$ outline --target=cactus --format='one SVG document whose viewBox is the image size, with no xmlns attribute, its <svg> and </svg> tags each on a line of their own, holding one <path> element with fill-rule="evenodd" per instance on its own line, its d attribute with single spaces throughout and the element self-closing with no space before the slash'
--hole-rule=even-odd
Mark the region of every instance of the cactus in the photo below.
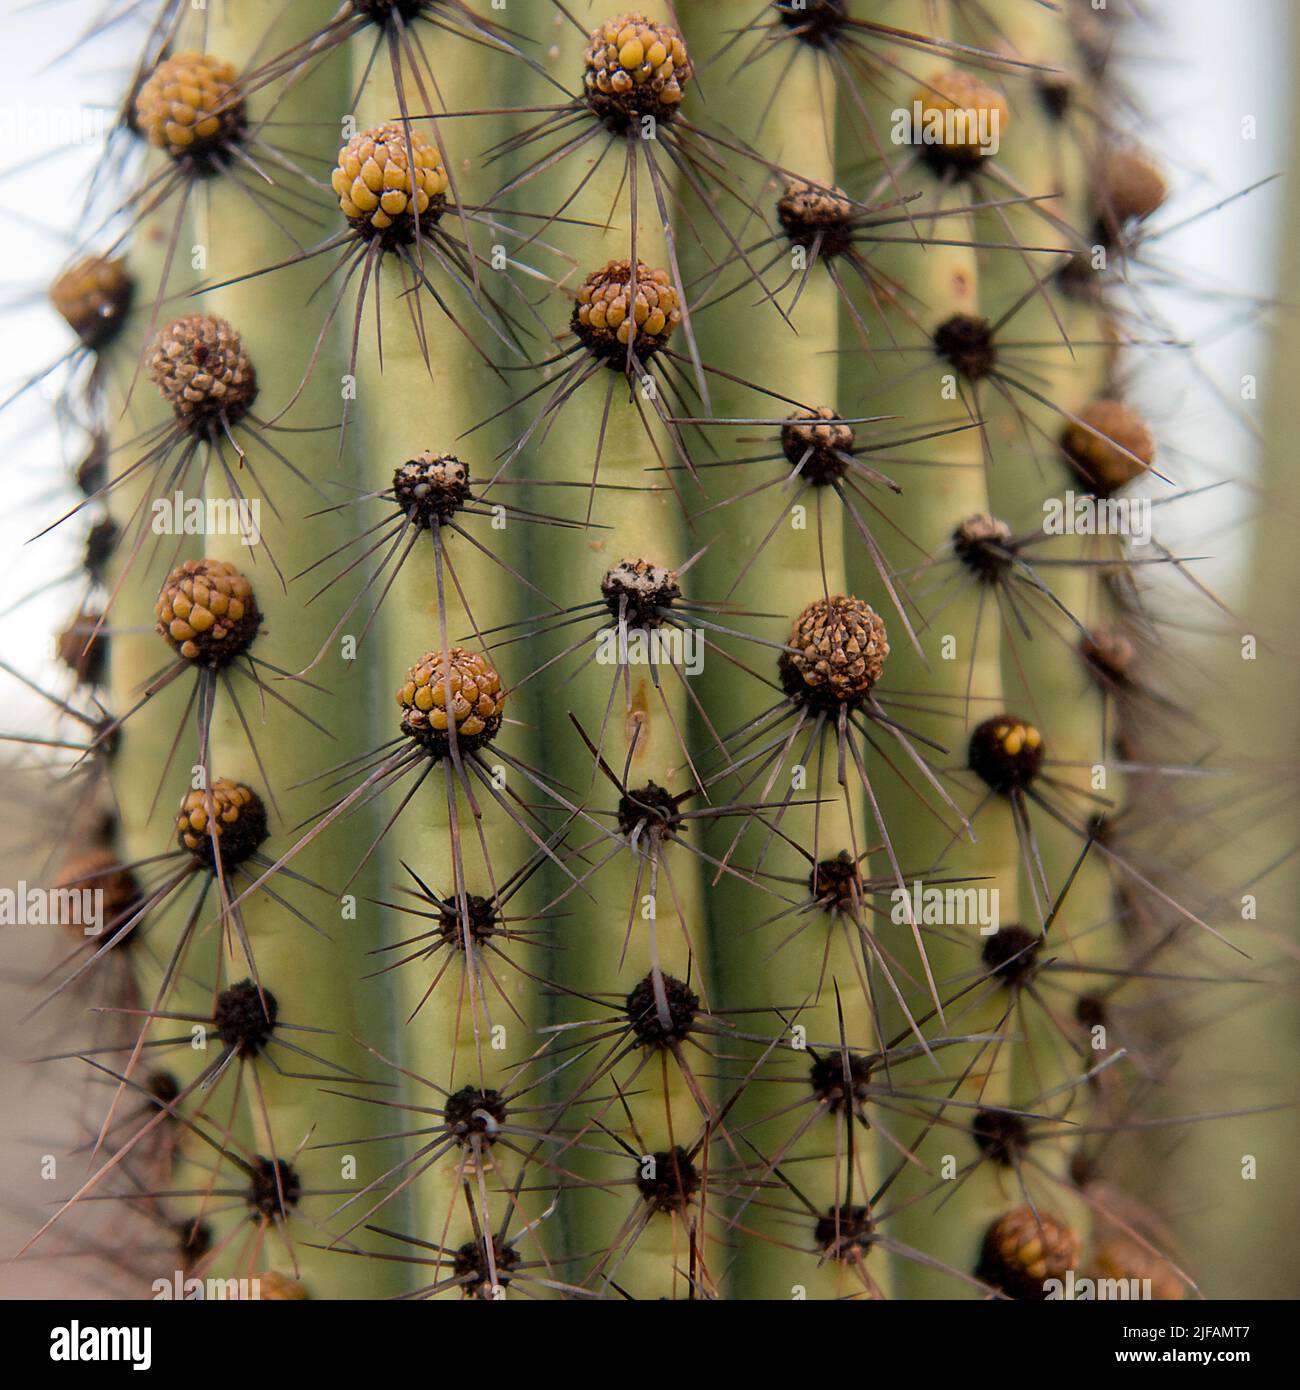
<svg viewBox="0 0 1300 1390">
<path fill-rule="evenodd" d="M 43 772 L 59 840 L 41 870 L 52 891 L 93 890 L 99 934 L 65 939 L 31 1002 L 39 1017 L 104 1010 L 38 1069 L 68 1091 L 77 1129 L 54 1209 L 33 1220 L 25 1260 L 69 1239 L 129 1248 L 111 1292 L 135 1292 L 159 1278 L 244 1279 L 260 1298 L 1052 1298 L 1073 1278 L 1148 1279 L 1163 1299 L 1195 1294 L 1198 1276 L 1137 1177 L 1164 1157 L 1159 1137 L 1231 1109 L 1217 1100 L 1171 1109 L 1184 999 L 1258 979 L 1224 873 L 1197 851 L 1198 783 L 1220 752 L 1168 632 L 1218 609 L 1183 560 L 1129 522 L 1184 489 L 1130 383 L 1168 332 L 1143 316 L 1144 246 L 1168 193 L 1105 56 L 1135 22 L 1118 7 L 940 0 L 683 0 L 618 14 L 536 0 L 492 8 L 459 0 L 313 0 L 202 9 L 158 0 L 134 6 L 142 45 L 81 224 L 93 229 L 49 294 L 75 342 L 55 374 L 61 426 L 95 441 L 79 500 L 32 529 L 96 528 L 51 699 L 60 725 Z"/>
</svg>

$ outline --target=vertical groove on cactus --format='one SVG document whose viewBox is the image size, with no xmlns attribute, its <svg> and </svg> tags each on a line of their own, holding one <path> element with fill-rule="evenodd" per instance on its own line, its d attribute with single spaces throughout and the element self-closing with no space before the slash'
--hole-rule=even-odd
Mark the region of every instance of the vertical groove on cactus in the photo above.
<svg viewBox="0 0 1300 1390">
<path fill-rule="evenodd" d="M 962 555 L 958 530 L 991 515 L 996 465 L 987 465 L 984 417 L 990 393 L 979 367 L 947 349 L 955 326 L 990 314 L 988 279 L 1011 253 L 977 250 L 984 240 L 1003 245 L 1011 239 L 990 217 L 965 211 L 990 197 L 970 179 L 930 171 L 922 164 L 901 187 L 927 191 L 911 213 L 917 239 L 938 244 L 882 246 L 871 259 L 882 279 L 903 289 L 886 304 L 886 330 L 905 350 L 882 368 L 883 383 L 869 394 L 872 412 L 946 431 L 903 452 L 916 466 L 895 469 L 903 488 L 890 517 L 910 541 L 900 567 L 910 593 L 941 593 L 941 601 L 916 599 L 922 617 L 937 607 L 942 617 L 927 624 L 922 641 L 924 662 L 902 642 L 891 657 L 890 679 L 903 691 L 923 690 L 926 698 L 911 718 L 946 751 L 934 758 L 942 768 L 963 768 L 971 732 L 1002 705 L 1002 619 L 992 591 Z M 995 1038 L 1016 1025 L 1008 997 L 998 988 L 967 991 L 982 970 L 981 947 L 990 939 L 968 929 L 925 934 L 926 952 L 946 995 L 954 996 L 943 1033 L 975 1039 L 943 1053 L 942 1072 L 960 1079 L 943 1087 L 961 1109 L 926 1134 L 915 1164 L 904 1164 L 890 1201 L 899 1205 L 896 1227 L 901 1245 L 924 1250 L 949 1269 L 974 1274 L 974 1254 L 984 1228 L 999 1212 L 998 1180 L 985 1170 L 964 1177 L 963 1190 L 954 1196 L 936 1179 L 954 1160 L 961 1172 L 970 1160 L 963 1132 L 975 1107 L 1009 1104 L 1007 1065 Z M 990 791 L 970 776 L 975 788 L 954 789 L 960 811 L 922 806 L 901 782 L 884 782 L 880 793 L 884 817 L 907 852 L 909 896 L 918 881 L 931 888 L 966 880 L 996 893 L 1000 922 L 1014 923 L 1020 899 L 1015 835 L 1005 806 L 990 805 L 969 829 L 962 821 Z M 900 1297 L 953 1296 L 953 1277 L 896 1254 L 893 1272 Z M 919 90 L 928 101 L 933 73 L 953 70 L 931 58 L 908 68 L 920 76 Z M 933 6 L 935 35 L 956 38 L 952 5 Z M 841 386 L 853 390 L 863 371 L 861 351 L 843 359 Z M 935 1066 L 923 1058 L 908 1064 L 907 1076 L 920 1085 L 934 1084 Z M 855 551 L 849 573 L 856 586 L 872 582 L 867 558 Z M 887 1033 L 903 1036 L 907 1019 L 886 1000 Z M 886 98 L 870 107 L 882 129 L 894 104 Z M 944 1219 L 936 1222 L 933 1209 L 944 1197 Z"/>
<path fill-rule="evenodd" d="M 691 765 L 688 685 L 675 671 L 631 658 L 632 643 L 671 632 L 657 614 L 695 579 L 674 577 L 691 552 L 677 497 L 690 488 L 672 432 L 660 422 L 672 409 L 664 351 L 685 354 L 685 315 L 639 129 L 625 127 L 625 110 L 619 66 L 657 43 L 671 49 L 671 37 L 643 27 L 611 57 L 612 42 L 583 44 L 577 34 L 563 33 L 554 70 L 566 82 L 580 70 L 604 127 L 567 167 L 567 186 L 582 186 L 566 212 L 583 223 L 568 241 L 576 263 L 570 284 L 572 339 L 583 378 L 542 441 L 525 446 L 527 476 L 565 479 L 575 500 L 566 511 L 592 524 L 572 548 L 548 547 L 537 563 L 542 589 L 565 611 L 588 606 L 578 626 L 560 630 L 539 664 L 580 636 L 588 640 L 559 666 L 553 695 L 529 686 L 542 714 L 542 736 L 583 810 L 570 841 L 584 856 L 547 879 L 561 902 L 555 966 L 568 997 L 557 1004 L 556 1028 L 593 1018 L 600 1027 L 555 1034 L 557 1063 L 570 1055 L 576 1039 L 622 1026 L 617 1052 L 631 1049 L 629 1059 L 593 1084 L 563 1088 L 582 1097 L 563 1122 L 579 1139 L 557 1159 L 606 1189 L 574 1192 L 570 1235 L 596 1289 L 624 1288 L 637 1298 L 676 1297 L 714 1287 L 712 1253 L 694 1227 L 695 1170 L 715 1157 L 693 1152 L 702 1130 L 701 1104 L 709 1087 L 690 1044 L 679 1041 L 670 991 L 697 997 L 706 1008 L 710 989 L 700 867 L 692 851 L 700 799 Z M 646 112 L 667 123 L 675 113 L 650 94 Z M 669 197 L 677 196 L 670 166 L 659 176 Z M 549 312 L 560 317 L 565 295 L 556 295 Z"/>
</svg>

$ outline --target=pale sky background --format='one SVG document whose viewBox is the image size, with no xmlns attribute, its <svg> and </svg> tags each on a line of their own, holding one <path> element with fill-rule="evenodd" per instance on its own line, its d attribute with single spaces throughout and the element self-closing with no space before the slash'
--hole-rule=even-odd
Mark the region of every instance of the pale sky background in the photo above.
<svg viewBox="0 0 1300 1390">
<path fill-rule="evenodd" d="M 130 34 L 98 40 L 93 52 L 49 68 L 98 5 L 121 10 L 124 0 L 48 0 L 34 4 L 0 0 L 0 170 L 6 170 L 0 183 L 0 392 L 61 352 L 67 333 L 31 286 L 47 286 L 78 230 L 68 224 L 96 150 L 94 145 L 50 155 L 42 126 L 69 117 L 79 102 L 116 94 L 129 50 Z M 1152 125 L 1144 136 L 1181 175 L 1177 196 L 1159 217 L 1164 227 L 1287 165 L 1290 96 L 1279 67 L 1290 46 L 1280 40 L 1295 11 L 1285 0 L 1148 0 L 1156 30 L 1138 36 L 1134 65 Z M 0 596 L 18 596 L 77 566 L 84 522 L 28 545 L 35 516 L 49 517 L 64 493 L 52 492 L 80 454 L 74 436 L 64 440 L 50 422 L 47 404 L 33 394 L 0 417 L 4 488 L 0 498 Z M 1270 294 L 1281 204 L 1280 186 L 1265 190 L 1158 243 L 1159 256 L 1190 269 L 1190 282 Z M 1250 441 L 1167 354 L 1145 378 L 1148 407 L 1168 457 L 1180 460 L 1179 479 L 1248 478 L 1253 464 Z M 1213 379 L 1235 390 L 1242 374 L 1260 369 L 1263 358 L 1258 314 L 1239 304 L 1206 302 L 1175 292 L 1161 296 L 1161 309 L 1182 334 L 1198 342 L 1197 355 Z M 36 676 L 48 674 L 52 638 L 74 602 L 74 587 L 64 586 L 6 615 L 9 598 L 0 597 L 0 656 Z M 1164 510 L 1162 524 L 1177 525 L 1176 540 L 1194 544 L 1199 522 L 1216 518 L 1216 581 L 1230 587 L 1236 556 L 1223 513 L 1248 514 L 1249 494 L 1227 488 L 1207 501 Z M 44 714 L 37 701 L 0 674 L 0 728 L 13 729 Z M 1257 117 L 1257 139 L 1242 140 L 1242 118 Z"/>
</svg>

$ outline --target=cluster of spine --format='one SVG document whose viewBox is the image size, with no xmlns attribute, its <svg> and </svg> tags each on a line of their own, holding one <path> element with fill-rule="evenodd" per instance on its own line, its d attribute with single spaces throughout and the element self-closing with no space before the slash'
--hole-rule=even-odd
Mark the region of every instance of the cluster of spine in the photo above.
<svg viewBox="0 0 1300 1390">
<path fill-rule="evenodd" d="M 1125 537 L 1048 534 L 1043 504 L 1067 489 L 1096 502 L 1177 491 L 1150 425 L 1124 391 L 1145 337 L 1130 290 L 1166 185 L 1123 127 L 1100 53 L 1123 40 L 1122 15 L 1008 0 L 994 25 L 983 3 L 773 4 L 678 0 L 673 14 L 529 15 L 544 61 L 486 20 L 424 4 L 301 4 L 216 18 L 159 0 L 127 118 L 130 236 L 84 249 L 50 294 L 92 364 L 70 416 L 112 447 L 81 483 L 101 540 L 77 616 L 58 641 L 85 747 L 59 774 L 59 884 L 104 889 L 105 930 L 63 953 L 41 1006 L 108 1004 L 109 1032 L 49 1063 L 83 1079 L 91 1166 L 26 1257 L 114 1197 L 125 1277 L 259 1277 L 263 1297 L 1049 1297 L 1069 1278 L 1149 1279 L 1161 1298 L 1196 1288 L 1157 1213 L 1126 1193 L 1167 1078 L 1158 979 L 1225 968 L 1232 922 L 1159 841 L 1183 812 L 1168 764 L 1198 762 L 1211 744 L 1146 670 L 1159 631 L 1139 562 Z M 220 515 L 260 503 L 258 532 L 150 537 L 151 504 L 180 487 Z M 890 137 L 896 113 L 923 117 L 909 143 Z M 1190 584 L 1157 601 L 1197 604 Z"/>
</svg>

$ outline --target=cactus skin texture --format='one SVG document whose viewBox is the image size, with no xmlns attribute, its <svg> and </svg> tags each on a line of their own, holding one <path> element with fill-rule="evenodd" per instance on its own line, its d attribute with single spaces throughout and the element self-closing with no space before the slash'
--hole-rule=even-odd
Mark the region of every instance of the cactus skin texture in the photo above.
<svg viewBox="0 0 1300 1390">
<path fill-rule="evenodd" d="M 112 520 L 117 542 L 57 644 L 67 707 L 92 731 L 76 769 L 51 759 L 48 795 L 62 833 L 49 883 L 103 888 L 109 930 L 59 957 L 35 1004 L 110 1013 L 41 1067 L 75 1099 L 79 1169 L 22 1252 L 34 1262 L 58 1239 L 130 1249 L 108 1291 L 130 1297 L 162 1277 L 255 1280 L 261 1299 L 1045 1299 L 1074 1278 L 1150 1280 L 1163 1300 L 1196 1295 L 1198 1268 L 1159 1200 L 1170 1135 L 1229 1108 L 1221 1094 L 1187 1100 L 1178 1039 L 1245 974 L 1224 845 L 1206 855 L 1187 778 L 1221 754 L 1172 633 L 1218 610 L 1168 549 L 1105 526 L 1057 535 L 1045 520 L 1065 492 L 1091 506 L 1178 493 L 1183 482 L 1133 384 L 1165 331 L 1142 319 L 1143 242 L 1170 190 L 1103 55 L 1135 32 L 1128 6 L 969 0 L 685 0 L 603 15 L 597 5 L 392 3 L 141 4 L 143 45 L 120 136 L 135 154 L 104 166 L 128 230 L 79 248 L 49 294 L 75 342 L 60 425 L 103 434 L 110 460 L 67 526 Z M 150 525 L 178 490 L 200 508 L 202 528 Z"/>
</svg>

